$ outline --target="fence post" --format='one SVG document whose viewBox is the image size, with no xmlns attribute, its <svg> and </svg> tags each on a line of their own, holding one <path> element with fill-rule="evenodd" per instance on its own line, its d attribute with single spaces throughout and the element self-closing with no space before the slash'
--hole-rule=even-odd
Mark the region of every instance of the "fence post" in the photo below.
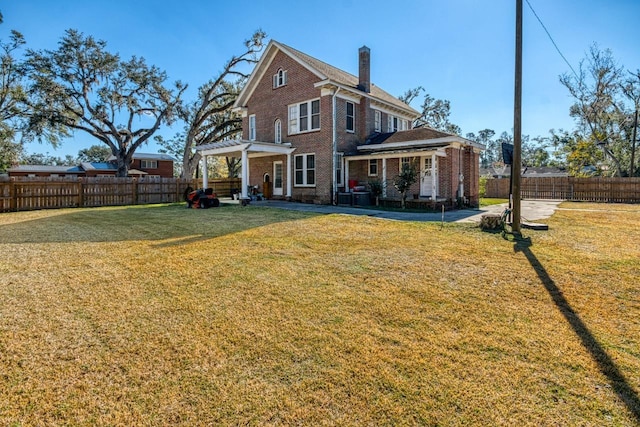
<svg viewBox="0 0 640 427">
<path fill-rule="evenodd" d="M 84 196 L 83 179 L 82 177 L 78 177 L 78 192 L 77 203 L 78 207 L 83 207 L 84 201 Z"/>
<path fill-rule="evenodd" d="M 10 182 L 10 210 L 13 211 L 17 211 L 17 196 L 16 185 L 17 185 L 15 177 L 11 177 Z"/>
<path fill-rule="evenodd" d="M 132 178 L 132 203 L 133 205 L 137 205 L 138 203 L 138 191 L 137 178 Z"/>
</svg>

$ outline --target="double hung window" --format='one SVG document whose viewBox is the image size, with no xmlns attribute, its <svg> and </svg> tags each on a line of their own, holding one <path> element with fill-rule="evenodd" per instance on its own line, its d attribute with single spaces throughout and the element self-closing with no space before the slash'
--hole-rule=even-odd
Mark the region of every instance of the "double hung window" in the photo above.
<svg viewBox="0 0 640 427">
<path fill-rule="evenodd" d="M 293 134 L 298 133 L 316 130 L 320 130 L 320 100 L 316 99 L 297 104 L 289 105 L 289 134 Z"/>
<path fill-rule="evenodd" d="M 346 101 L 346 130 L 350 132 L 354 132 L 355 130 L 355 108 L 354 103 Z"/>
<path fill-rule="evenodd" d="M 296 186 L 315 186 L 315 154 L 302 154 L 294 156 L 294 175 L 295 179 L 294 182 Z"/>
</svg>

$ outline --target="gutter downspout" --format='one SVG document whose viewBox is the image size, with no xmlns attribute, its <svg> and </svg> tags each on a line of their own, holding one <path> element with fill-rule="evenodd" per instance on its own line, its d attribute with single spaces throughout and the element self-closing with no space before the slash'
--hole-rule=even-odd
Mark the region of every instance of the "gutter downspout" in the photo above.
<svg viewBox="0 0 640 427">
<path fill-rule="evenodd" d="M 333 118 L 332 123 L 332 131 L 333 136 L 332 145 L 332 192 L 331 199 L 333 205 L 337 205 L 337 196 L 338 186 L 336 174 L 337 170 L 337 113 L 336 96 L 340 90 L 340 87 L 337 87 L 332 97 Z"/>
</svg>

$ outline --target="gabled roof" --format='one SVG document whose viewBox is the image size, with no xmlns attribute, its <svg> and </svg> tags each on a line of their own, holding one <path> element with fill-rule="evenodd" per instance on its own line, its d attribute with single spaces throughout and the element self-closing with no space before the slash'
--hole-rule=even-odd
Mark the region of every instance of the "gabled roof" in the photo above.
<svg viewBox="0 0 640 427">
<path fill-rule="evenodd" d="M 383 152 L 395 150 L 431 148 L 439 148 L 448 146 L 455 143 L 462 145 L 470 146 L 479 149 L 484 149 L 485 146 L 476 142 L 466 139 L 456 135 L 440 131 L 427 127 L 422 127 L 409 130 L 386 133 L 375 133 L 368 138 L 363 145 L 356 146 L 359 153 L 368 152 Z"/>
<path fill-rule="evenodd" d="M 241 92 L 234 106 L 236 108 L 241 107 L 245 104 L 278 51 L 282 51 L 318 77 L 320 81 L 325 81 L 342 86 L 361 96 L 369 97 L 382 103 L 402 110 L 408 115 L 418 117 L 420 113 L 407 104 L 372 83 L 369 94 L 358 89 L 359 78 L 356 76 L 308 55 L 282 43 L 271 40 L 268 45 L 245 86 Z"/>
</svg>

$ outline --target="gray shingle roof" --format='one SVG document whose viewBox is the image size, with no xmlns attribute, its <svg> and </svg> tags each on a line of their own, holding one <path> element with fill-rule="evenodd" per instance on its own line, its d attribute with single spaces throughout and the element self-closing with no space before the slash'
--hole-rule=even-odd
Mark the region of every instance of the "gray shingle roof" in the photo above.
<svg viewBox="0 0 640 427">
<path fill-rule="evenodd" d="M 78 166 L 64 166 L 42 165 L 17 165 L 19 166 L 12 167 L 7 170 L 10 172 L 33 172 L 60 173 L 81 173 L 85 172 Z"/>
<path fill-rule="evenodd" d="M 360 79 L 356 76 L 306 54 L 282 43 L 274 41 L 274 44 L 291 55 L 295 56 L 299 60 L 305 63 L 310 67 L 316 70 L 326 78 L 335 82 L 341 84 L 359 92 L 364 93 L 357 88 Z M 420 114 L 410 106 L 372 83 L 370 89 L 370 95 L 380 100 L 399 108 L 411 111 L 418 115 Z"/>
<path fill-rule="evenodd" d="M 161 153 L 137 153 L 137 152 L 133 154 L 132 158 L 135 159 L 153 160 L 176 161 L 176 159 L 171 156 L 167 154 Z M 110 161 L 116 159 L 116 157 L 112 155 L 106 160 Z"/>
</svg>

